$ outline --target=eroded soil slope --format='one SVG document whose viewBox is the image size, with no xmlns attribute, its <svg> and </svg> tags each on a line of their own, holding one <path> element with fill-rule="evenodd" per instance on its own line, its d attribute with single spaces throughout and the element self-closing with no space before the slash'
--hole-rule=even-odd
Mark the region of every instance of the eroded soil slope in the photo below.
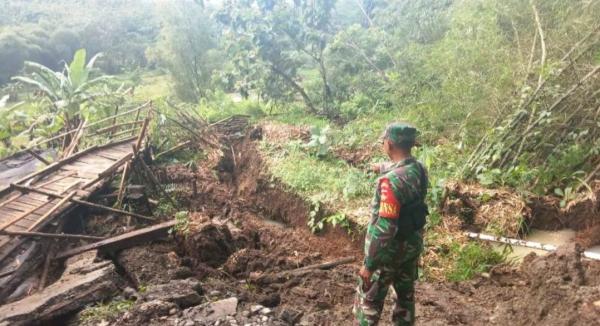
<svg viewBox="0 0 600 326">
<path fill-rule="evenodd" d="M 342 230 L 330 229 L 319 235 L 312 234 L 305 225 L 310 207 L 303 199 L 287 190 L 264 170 L 261 157 L 256 147 L 262 131 L 249 128 L 244 134 L 223 132 L 221 139 L 224 155 L 220 161 L 204 161 L 193 171 L 181 165 L 173 165 L 158 172 L 163 182 L 180 184 L 178 198 L 191 211 L 189 221 L 181 228 L 174 240 L 125 250 L 117 258 L 121 269 L 135 289 L 127 289 L 121 296 L 137 300 L 131 310 L 105 322 L 117 325 L 348 325 L 352 324 L 351 306 L 354 298 L 355 276 L 360 265 L 362 240 L 360 234 L 353 239 Z M 579 247 L 571 246 L 545 257 L 528 256 L 520 267 L 499 266 L 486 275 L 465 283 L 420 283 L 417 288 L 418 325 L 596 325 L 600 319 L 600 265 L 581 260 Z M 353 262 L 326 269 L 298 269 L 311 265 L 339 260 L 344 257 L 354 257 Z M 381 325 L 389 325 L 389 305 L 387 305 Z M 190 180 L 196 180 L 195 192 Z"/>
</svg>

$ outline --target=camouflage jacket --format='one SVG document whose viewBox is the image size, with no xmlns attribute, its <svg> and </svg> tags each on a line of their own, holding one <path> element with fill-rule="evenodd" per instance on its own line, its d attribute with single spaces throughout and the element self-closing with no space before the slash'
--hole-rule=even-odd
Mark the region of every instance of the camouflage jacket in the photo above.
<svg viewBox="0 0 600 326">
<path fill-rule="evenodd" d="M 390 246 L 391 242 L 397 241 L 399 219 L 406 218 L 406 210 L 402 211 L 403 207 L 409 210 L 411 205 L 424 200 L 427 191 L 428 183 L 427 172 L 423 165 L 414 158 L 410 157 L 392 165 L 382 166 L 382 175 L 377 181 L 377 186 L 372 205 L 372 215 L 367 230 L 365 242 L 365 265 L 371 272 L 380 266 L 385 256 L 394 255 L 398 249 L 394 245 Z"/>
</svg>

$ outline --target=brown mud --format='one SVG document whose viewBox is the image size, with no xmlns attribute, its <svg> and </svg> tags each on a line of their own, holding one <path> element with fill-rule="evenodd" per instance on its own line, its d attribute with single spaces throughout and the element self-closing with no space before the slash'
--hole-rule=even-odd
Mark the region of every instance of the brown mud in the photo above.
<svg viewBox="0 0 600 326">
<path fill-rule="evenodd" d="M 220 161 L 203 161 L 193 170 L 182 165 L 174 165 L 157 170 L 162 182 L 180 184 L 176 197 L 189 211 L 189 221 L 177 232 L 174 241 L 152 244 L 122 251 L 116 260 L 136 290 L 125 290 L 121 297 L 138 299 L 131 310 L 105 320 L 104 324 L 125 325 L 349 325 L 353 324 L 352 309 L 357 272 L 362 258 L 362 239 L 355 240 L 340 229 L 328 229 L 318 235 L 312 234 L 305 224 L 311 205 L 269 175 L 257 147 L 257 138 L 269 131 L 248 128 L 243 134 L 224 132 L 221 138 L 223 156 Z M 419 283 L 416 292 L 418 325 L 600 325 L 600 264 L 581 260 L 580 247 L 572 246 L 544 257 L 528 256 L 520 267 L 498 266 L 489 273 L 467 282 L 457 283 Z M 356 257 L 355 262 L 325 270 L 316 269 L 283 277 L 261 278 L 313 264 L 331 261 L 348 256 Z M 380 325 L 389 325 L 390 307 L 388 301 Z M 505 199 L 506 194 L 500 193 L 485 202 L 492 205 Z M 232 310 L 228 318 L 214 319 L 215 311 Z M 512 211 L 521 213 L 524 208 L 515 204 Z"/>
</svg>

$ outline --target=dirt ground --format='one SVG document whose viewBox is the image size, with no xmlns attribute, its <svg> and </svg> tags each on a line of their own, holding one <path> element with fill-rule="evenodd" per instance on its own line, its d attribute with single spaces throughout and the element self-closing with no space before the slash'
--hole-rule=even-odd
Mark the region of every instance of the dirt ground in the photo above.
<svg viewBox="0 0 600 326">
<path fill-rule="evenodd" d="M 177 198 L 191 211 L 188 226 L 172 240 L 124 250 L 115 260 L 121 272 L 134 289 L 125 289 L 120 296 L 138 299 L 131 310 L 101 322 L 106 325 L 351 325 L 353 321 L 351 310 L 356 284 L 356 276 L 362 257 L 362 236 L 350 237 L 343 230 L 331 229 L 317 235 L 311 233 L 305 225 L 310 206 L 298 196 L 288 191 L 264 170 L 256 139 L 262 132 L 249 129 L 245 136 L 226 134 L 221 137 L 225 154 L 220 162 L 206 162 L 193 171 L 181 165 L 173 165 L 156 172 L 164 183 L 181 183 Z M 581 260 L 581 248 L 573 244 L 545 257 L 528 256 L 520 267 L 498 266 L 489 273 L 465 283 L 418 283 L 416 292 L 418 325 L 600 325 L 600 264 Z M 315 264 L 334 261 L 344 257 L 353 257 L 353 262 L 326 269 L 297 270 Z M 380 325 L 389 325 L 391 302 L 390 294 Z M 233 308 L 233 312 L 227 318 L 211 319 L 215 312 Z M 196 180 L 196 192 L 189 180 Z M 74 323 L 84 323 L 76 318 Z"/>
</svg>

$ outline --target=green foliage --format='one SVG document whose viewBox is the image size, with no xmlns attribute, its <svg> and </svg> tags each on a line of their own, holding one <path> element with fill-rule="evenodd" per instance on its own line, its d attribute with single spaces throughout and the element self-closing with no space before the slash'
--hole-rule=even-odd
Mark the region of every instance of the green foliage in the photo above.
<svg viewBox="0 0 600 326">
<path fill-rule="evenodd" d="M 110 97 L 118 95 L 118 92 L 107 88 L 107 80 L 111 77 L 102 75 L 94 78 L 90 78 L 90 74 L 93 70 L 94 64 L 101 54 L 97 54 L 90 59 L 86 65 L 86 49 L 80 49 L 75 54 L 72 61 L 69 65 L 65 64 L 63 72 L 56 72 L 47 67 L 37 63 L 31 62 L 25 62 L 26 66 L 31 70 L 31 76 L 21 76 L 13 77 L 13 80 L 29 85 L 34 88 L 43 93 L 45 98 L 49 103 L 48 107 L 51 114 L 60 116 L 68 129 L 74 129 L 81 118 L 86 117 L 89 113 L 87 104 L 102 96 Z"/>
<path fill-rule="evenodd" d="M 454 262 L 450 270 L 448 271 L 446 276 L 449 281 L 462 281 L 470 279 L 476 275 L 487 271 L 492 267 L 505 261 L 506 255 L 498 252 L 488 245 L 474 242 L 469 242 L 466 244 L 461 245 L 460 243 L 456 242 L 451 245 L 449 255 Z"/>
<path fill-rule="evenodd" d="M 310 130 L 311 134 L 311 138 L 309 142 L 303 146 L 308 149 L 312 154 L 320 158 L 325 157 L 329 152 L 330 148 L 332 144 L 331 139 L 329 134 L 330 130 L 329 126 L 322 128 L 317 126 L 313 126 Z"/>
<path fill-rule="evenodd" d="M 208 95 L 208 91 L 212 88 L 213 72 L 223 65 L 223 55 L 217 48 L 217 27 L 214 21 L 210 19 L 210 13 L 202 6 L 184 1 L 178 0 L 160 3 L 158 9 L 162 17 L 162 27 L 158 41 L 154 48 L 147 52 L 152 62 L 167 69 L 173 79 L 175 92 L 180 99 L 190 102 L 195 102 Z"/>
<path fill-rule="evenodd" d="M 371 195 L 372 178 L 364 172 L 349 166 L 344 161 L 333 159 L 320 159 L 303 151 L 302 145 L 297 142 L 289 143 L 283 150 L 270 147 L 267 143 L 263 143 L 263 148 L 269 156 L 271 171 L 273 175 L 288 185 L 294 190 L 316 200 L 338 207 L 343 204 L 357 200 L 363 200 Z"/>
<path fill-rule="evenodd" d="M 577 193 L 573 191 L 573 187 L 566 187 L 564 190 L 559 188 L 554 189 L 554 193 L 560 197 L 561 197 L 560 206 L 562 208 L 566 207 L 568 203 L 577 197 Z"/>
<path fill-rule="evenodd" d="M 93 0 L 87 1 L 83 4 L 75 5 L 69 0 L 45 1 L 33 0 L 31 1 L 4 1 L 0 13 L 0 85 L 7 82 L 22 69 L 25 61 L 38 62 L 54 70 L 60 69 L 63 62 L 69 60 L 78 49 L 87 48 L 90 53 L 104 52 L 108 54 L 98 62 L 98 66 L 106 73 L 118 73 L 123 71 L 146 66 L 145 50 L 156 36 L 158 29 L 154 16 L 152 1 L 144 0 L 134 2 Z"/>
<path fill-rule="evenodd" d="M 176 209 L 171 202 L 171 201 L 166 198 L 160 198 L 159 203 L 153 212 L 153 215 L 157 217 L 164 217 L 173 215 L 175 213 Z"/>
<path fill-rule="evenodd" d="M 101 303 L 86 307 L 79 315 L 80 321 L 85 324 L 98 324 L 104 320 L 110 320 L 117 317 L 120 314 L 132 308 L 136 301 L 130 300 L 114 300 L 105 303 Z"/>
<path fill-rule="evenodd" d="M 332 215 L 320 218 L 315 214 L 312 213 L 315 211 L 312 211 L 307 223 L 308 226 L 313 233 L 318 233 L 324 230 L 327 226 L 336 227 L 340 227 L 348 233 L 352 233 L 352 230 L 350 222 L 345 214 L 339 213 Z"/>
<path fill-rule="evenodd" d="M 170 230 L 169 229 L 169 233 L 175 232 L 176 233 L 185 236 L 189 233 L 189 212 L 187 211 L 180 211 L 176 213 L 175 214 L 175 220 L 177 221 L 175 226 Z"/>
<path fill-rule="evenodd" d="M 301 97 L 307 109 L 313 113 L 331 114 L 331 90 L 328 79 L 328 72 L 325 63 L 325 50 L 328 42 L 331 14 L 335 1 L 329 0 L 315 2 L 311 1 L 277 2 L 261 0 L 245 1 L 229 1 L 224 8 L 217 13 L 217 18 L 227 29 L 226 35 L 227 49 L 233 64 L 224 77 L 228 80 L 228 84 L 236 84 L 235 88 L 246 98 L 252 91 L 257 91 L 264 99 L 291 100 L 295 94 Z M 319 83 L 316 92 L 309 92 L 306 84 L 302 83 L 299 77 L 304 67 L 314 68 L 313 72 L 318 73 L 319 78 L 311 81 Z M 317 103 L 321 103 L 321 109 L 317 110 Z"/>
</svg>

